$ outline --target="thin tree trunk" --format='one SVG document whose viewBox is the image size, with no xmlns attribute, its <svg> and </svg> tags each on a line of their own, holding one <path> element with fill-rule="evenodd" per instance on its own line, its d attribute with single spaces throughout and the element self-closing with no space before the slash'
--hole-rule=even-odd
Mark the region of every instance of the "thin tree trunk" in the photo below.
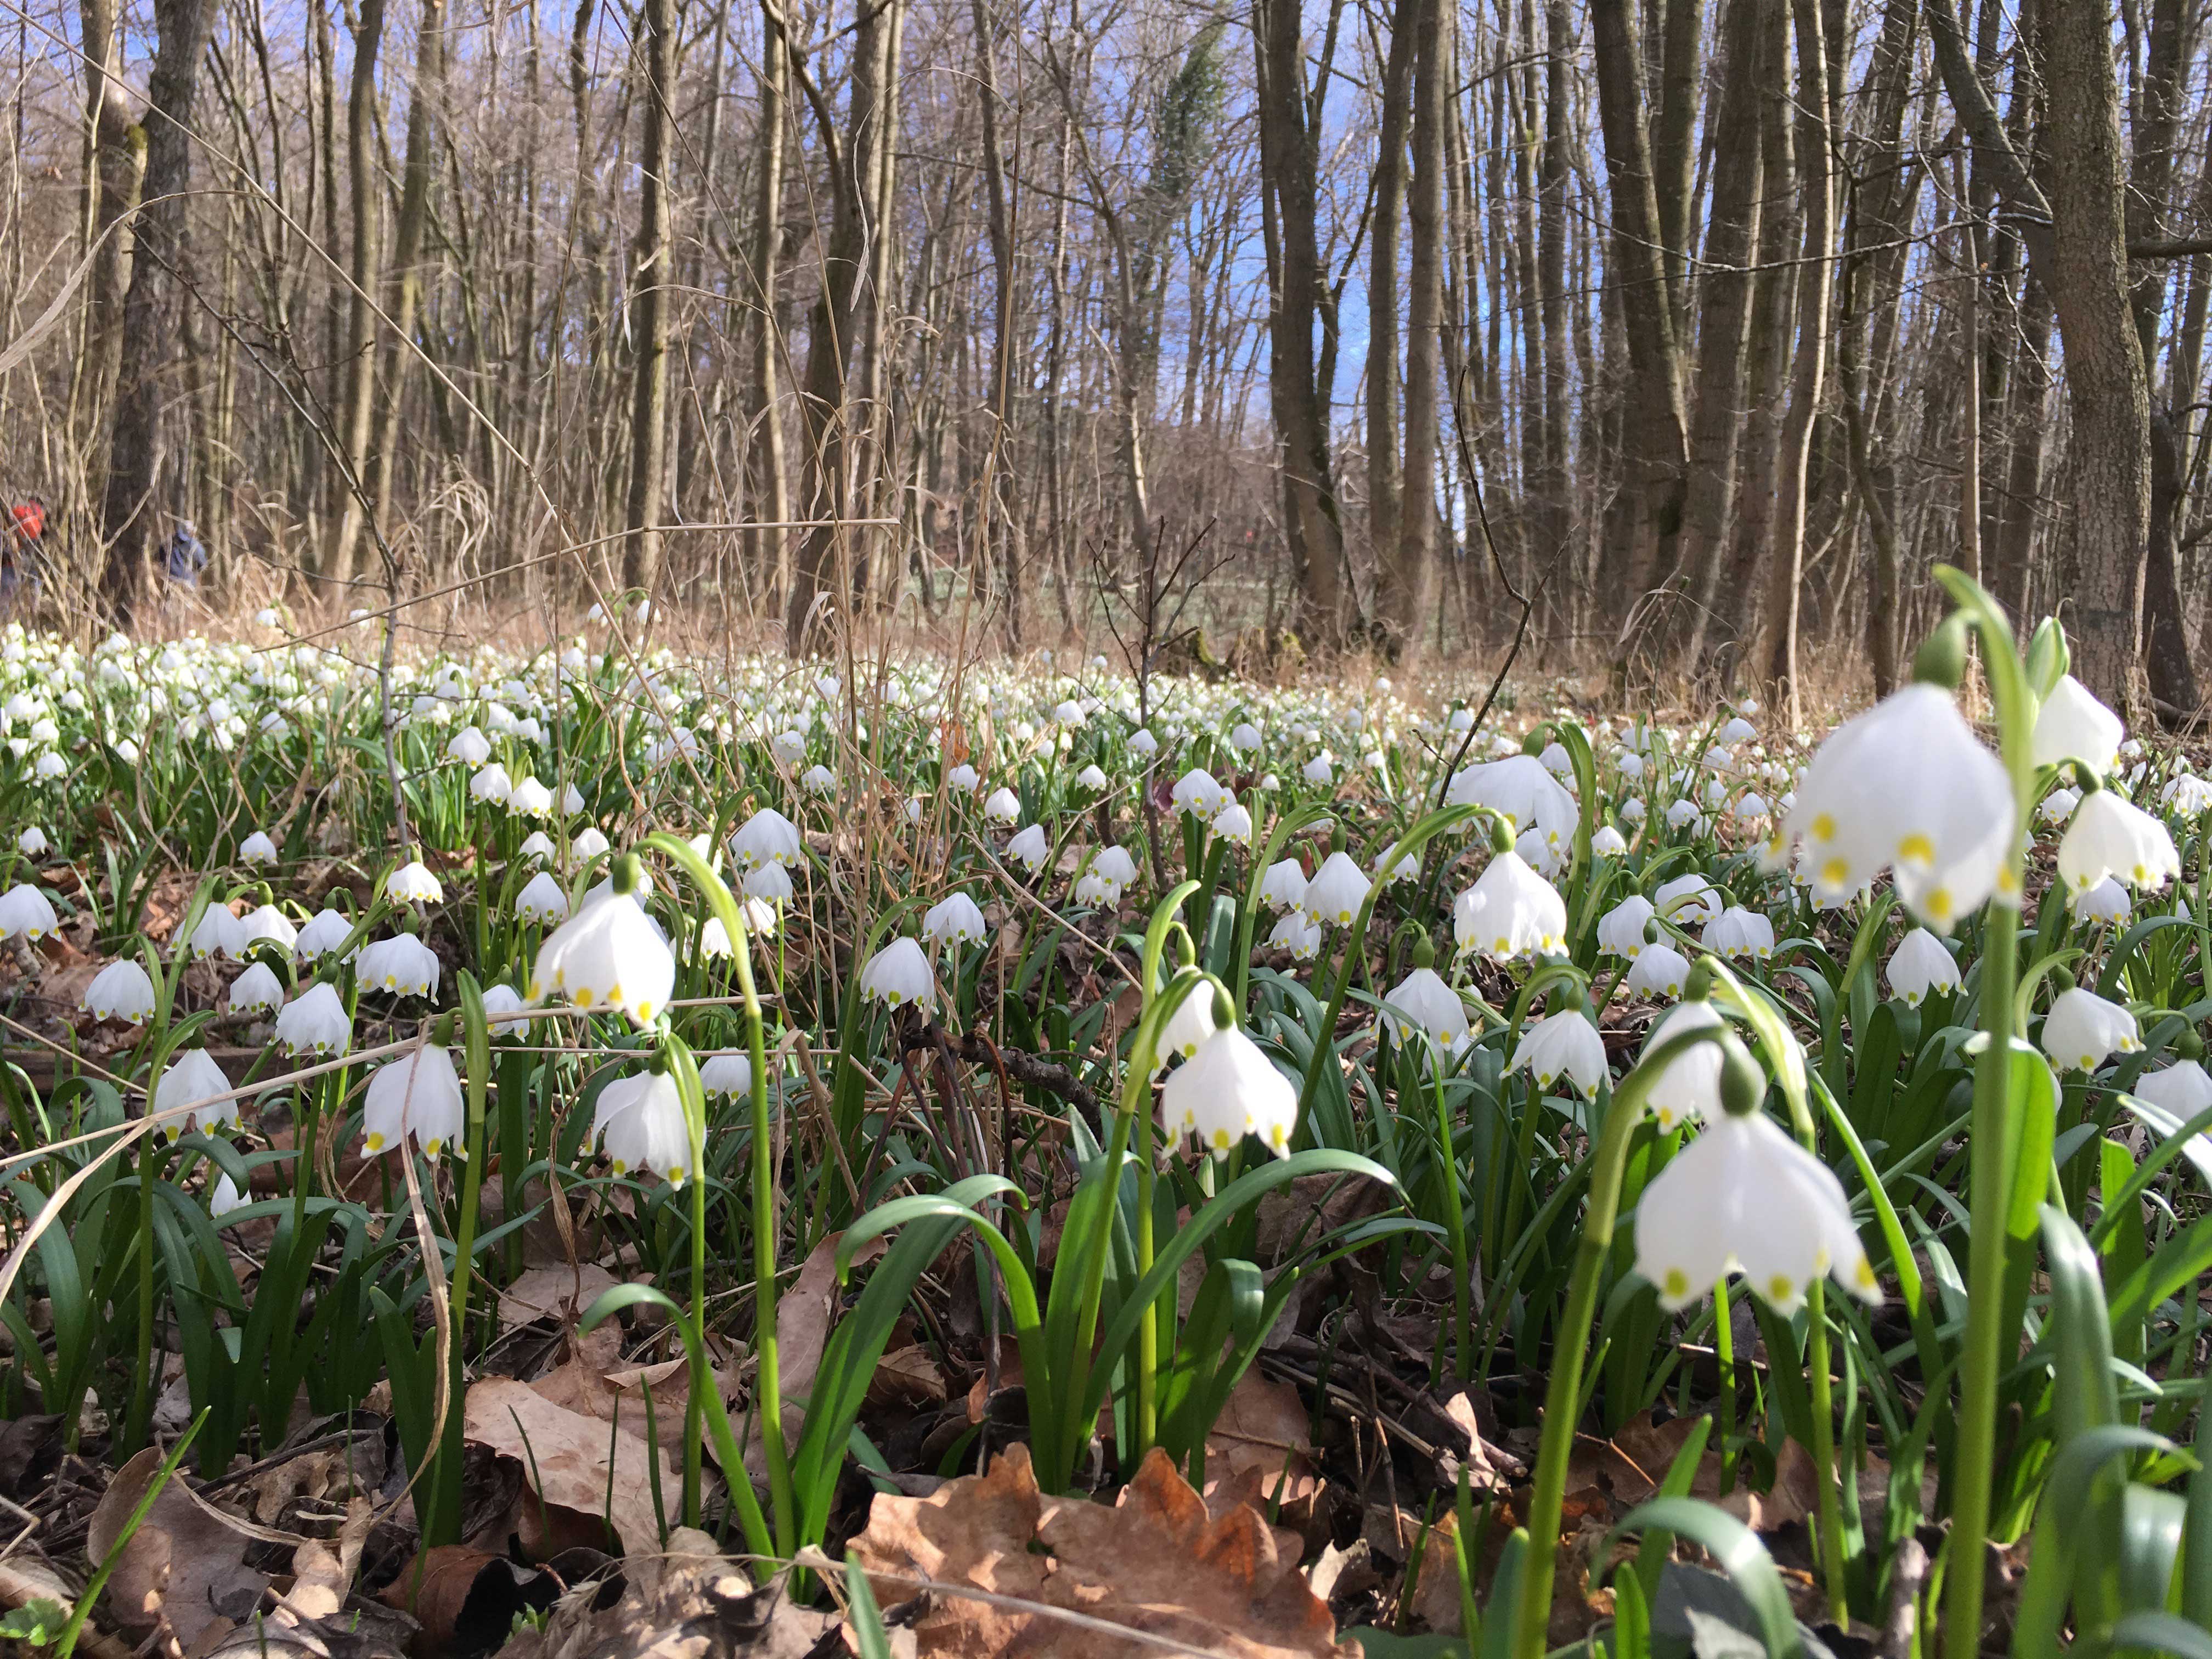
<svg viewBox="0 0 2212 1659">
<path fill-rule="evenodd" d="M 659 570 L 662 548 L 660 524 L 667 467 L 668 361 L 673 292 L 672 177 L 674 132 L 676 0 L 643 0 L 645 84 L 641 95 L 643 129 L 639 220 L 629 289 L 630 331 L 635 349 L 623 570 L 623 586 L 653 592 Z"/>
<path fill-rule="evenodd" d="M 351 225 L 345 350 L 341 393 L 339 440 L 343 465 L 334 483 L 341 496 L 332 509 L 338 528 L 325 568 L 333 577 L 345 581 L 355 575 L 356 547 L 365 520 L 362 495 L 370 479 L 376 349 L 376 309 L 380 243 L 374 131 L 376 98 L 375 68 L 384 23 L 385 0 L 360 0 L 347 112 L 347 149 Z"/>
<path fill-rule="evenodd" d="M 445 95 L 445 33 L 443 0 L 423 0 L 414 85 L 410 101 L 401 204 L 395 228 L 390 310 L 392 337 L 386 349 L 382 418 L 374 448 L 374 477 L 371 494 L 380 523 L 388 535 L 393 519 L 393 482 L 405 394 L 414 354 L 414 336 L 422 289 L 422 250 L 430 215 L 430 182 L 436 169 L 437 121 Z"/>
</svg>

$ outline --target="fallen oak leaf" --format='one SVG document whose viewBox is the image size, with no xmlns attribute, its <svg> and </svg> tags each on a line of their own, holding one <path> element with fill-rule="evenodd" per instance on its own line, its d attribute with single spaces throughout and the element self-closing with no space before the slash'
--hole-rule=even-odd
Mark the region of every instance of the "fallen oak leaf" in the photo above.
<svg viewBox="0 0 2212 1659">
<path fill-rule="evenodd" d="M 137 1528 L 125 1537 L 125 1530 L 164 1462 L 161 1449 L 150 1447 L 138 1453 L 117 1473 L 87 1523 L 86 1555 L 94 1563 L 116 1560 L 103 1595 L 115 1617 L 128 1628 L 143 1632 L 166 1622 L 179 1645 L 188 1650 L 215 1621 L 234 1622 L 250 1615 L 270 1580 L 243 1565 L 247 1540 L 267 1531 L 237 1521 L 197 1498 L 177 1474 L 162 1485 Z M 285 1541 L 298 1542 L 289 1534 L 276 1534 Z"/>
<path fill-rule="evenodd" d="M 384 1601 L 411 1615 L 422 1624 L 424 1648 L 430 1652 L 486 1652 L 501 1644 L 520 1613 L 543 1613 L 558 1600 L 562 1589 L 552 1574 L 511 1562 L 505 1557 L 459 1545 L 436 1547 L 420 1553 L 383 1592 Z"/>
</svg>

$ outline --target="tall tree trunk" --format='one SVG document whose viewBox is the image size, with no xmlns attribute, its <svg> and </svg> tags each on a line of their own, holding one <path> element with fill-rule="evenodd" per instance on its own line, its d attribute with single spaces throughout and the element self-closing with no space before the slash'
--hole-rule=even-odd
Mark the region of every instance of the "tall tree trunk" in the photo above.
<svg viewBox="0 0 2212 1659">
<path fill-rule="evenodd" d="M 661 520 L 667 466 L 668 362 L 674 280 L 672 204 L 677 17 L 675 0 L 643 0 L 645 83 L 640 98 L 643 130 L 641 164 L 639 220 L 629 287 L 629 325 L 635 352 L 623 578 L 624 587 L 653 592 L 662 554 Z"/>
<path fill-rule="evenodd" d="M 975 31 L 988 237 L 993 259 L 992 357 L 984 403 L 986 443 L 983 468 L 984 556 L 999 573 L 1006 593 L 1005 638 L 1009 647 L 1018 647 L 1023 636 L 1024 576 L 1027 558 L 1024 522 L 1015 498 L 1009 440 L 1016 380 L 1016 313 L 1019 278 L 1015 267 L 1015 244 L 1005 157 L 1001 147 L 994 37 L 983 0 L 971 0 L 971 18 Z"/>
<path fill-rule="evenodd" d="M 107 544 L 100 594 L 116 627 L 128 628 L 144 599 L 161 528 L 156 493 L 161 459 L 160 412 L 171 387 L 189 264 L 186 211 L 191 172 L 192 109 L 198 67 L 210 22 L 209 0 L 155 0 L 154 16 L 158 35 L 145 127 L 145 192 L 152 203 L 139 217 L 137 266 L 125 306 L 117 410 L 103 507 L 102 534 Z"/>
<path fill-rule="evenodd" d="M 116 39 L 118 19 L 115 0 L 85 0 L 81 9 L 87 94 L 86 107 L 91 176 L 85 232 L 94 263 L 86 292 L 82 349 L 76 368 L 76 410 L 87 443 L 111 410 L 118 361 L 124 308 L 131 273 L 132 231 L 125 220 L 137 207 L 146 162 L 147 133 L 132 118 L 129 89 L 120 77 Z M 87 458 L 96 464 L 96 446 Z"/>
<path fill-rule="evenodd" d="M 1341 626 L 1343 543 L 1327 424 L 1328 387 L 1316 381 L 1314 331 L 1325 296 L 1317 228 L 1316 111 L 1311 110 L 1304 77 L 1298 0 L 1254 0 L 1261 164 L 1265 209 L 1273 230 L 1269 368 L 1271 404 L 1281 474 L 1285 527 L 1299 589 L 1297 625 L 1322 649 L 1337 644 Z"/>
<path fill-rule="evenodd" d="M 340 498 L 332 507 L 337 536 L 325 562 L 326 572 L 341 581 L 355 574 L 356 547 L 365 520 L 362 497 L 370 483 L 376 349 L 376 301 L 380 254 L 379 186 L 375 159 L 376 61 L 380 47 L 386 0 L 362 0 L 356 27 L 347 116 L 347 149 L 351 234 L 348 273 L 349 289 L 338 441 L 342 464 L 334 482 Z"/>
<path fill-rule="evenodd" d="M 1802 262 L 1798 270 L 1797 347 L 1791 375 L 1790 403 L 1781 436 L 1777 489 L 1777 541 L 1771 571 L 1769 611 L 1772 635 L 1766 665 L 1767 677 L 1784 696 L 1790 723 L 1797 724 L 1802 707 L 1798 655 L 1807 501 L 1807 472 L 1825 375 L 1830 322 L 1833 178 L 1827 54 L 1820 0 L 1792 0 L 1796 50 L 1800 173 L 1805 220 Z"/>
<path fill-rule="evenodd" d="M 1403 398 L 1400 364 L 1401 236 L 1416 58 L 1423 34 L 1421 18 L 1428 0 L 1399 0 L 1390 14 L 1390 34 L 1380 89 L 1376 158 L 1372 174 L 1373 205 L 1370 220 L 1365 410 L 1369 546 L 1377 568 L 1376 619 L 1380 630 L 1402 627 L 1409 598 L 1395 590 L 1401 531 L 1401 499 L 1406 483 L 1399 423 Z"/>
<path fill-rule="evenodd" d="M 1432 602 L 1437 513 L 1438 390 L 1443 254 L 1443 176 L 1445 170 L 1447 100 L 1452 97 L 1455 58 L 1446 28 L 1447 0 L 1420 0 L 1413 130 L 1413 171 L 1408 200 L 1409 254 L 1405 402 L 1405 454 L 1400 536 L 1396 546 L 1384 550 L 1376 614 L 1387 651 L 1395 655 L 1413 647 Z"/>
<path fill-rule="evenodd" d="M 781 243 L 787 88 L 789 77 L 788 46 L 775 0 L 762 0 L 763 52 L 758 75 L 759 120 L 750 273 L 752 389 L 747 459 L 751 481 L 752 520 L 778 526 L 791 518 L 780 380 L 786 343 L 779 328 L 775 299 Z M 789 533 L 780 528 L 751 532 L 747 549 L 758 592 L 781 600 L 787 589 Z"/>
<path fill-rule="evenodd" d="M 445 44 L 444 0 L 423 0 L 414 85 L 410 99 L 402 192 L 390 270 L 392 337 L 386 346 L 382 416 L 375 447 L 372 496 L 379 524 L 387 533 L 393 520 L 394 473 L 407 386 L 415 354 L 414 334 L 423 289 L 422 253 L 430 213 L 431 183 L 437 167 L 438 123 L 445 96 Z"/>
</svg>

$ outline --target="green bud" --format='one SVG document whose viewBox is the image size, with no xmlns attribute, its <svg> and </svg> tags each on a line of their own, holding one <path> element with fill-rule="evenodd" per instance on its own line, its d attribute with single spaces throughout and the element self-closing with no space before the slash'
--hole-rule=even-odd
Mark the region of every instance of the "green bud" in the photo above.
<svg viewBox="0 0 2212 1659">
<path fill-rule="evenodd" d="M 639 890 L 642 876 L 641 865 L 635 854 L 623 853 L 615 859 L 611 874 L 611 890 L 615 894 L 633 895 Z"/>
<path fill-rule="evenodd" d="M 2048 976 L 2051 988 L 2052 995 L 2056 997 L 2077 988 L 2077 982 L 2074 975 L 2064 967 L 2057 967 L 2051 969 Z"/>
<path fill-rule="evenodd" d="M 1490 847 L 1494 855 L 1514 851 L 1516 843 L 1516 833 L 1510 820 L 1501 814 L 1492 814 L 1491 817 Z"/>
<path fill-rule="evenodd" d="M 1348 844 L 1348 836 L 1341 821 L 1333 824 L 1331 836 L 1331 853 L 1339 853 L 1346 851 Z"/>
<path fill-rule="evenodd" d="M 1413 947 L 1412 957 L 1413 966 L 1417 969 L 1431 969 L 1436 957 L 1435 946 L 1426 935 L 1423 934 L 1417 939 Z"/>
<path fill-rule="evenodd" d="M 2069 757 L 2069 763 L 2083 800 L 2100 791 L 2104 786 L 2103 780 L 2094 767 L 2077 757 Z"/>
<path fill-rule="evenodd" d="M 1522 741 L 1521 752 L 1528 756 L 1540 756 L 1547 742 L 1545 728 L 1540 726 L 1525 733 Z"/>
<path fill-rule="evenodd" d="M 2176 1056 L 2183 1060 L 2200 1060 L 2205 1053 L 2205 1042 L 2194 1028 L 2186 1028 L 2175 1041 L 2173 1047 Z"/>
<path fill-rule="evenodd" d="M 2045 617 L 2035 629 L 2026 655 L 2027 678 L 2039 699 L 2048 697 L 2070 667 L 2070 653 L 2063 629 L 2056 617 Z"/>
<path fill-rule="evenodd" d="M 1769 1085 L 1766 1075 L 1742 1042 L 1731 1031 L 1720 1038 L 1723 1058 L 1720 1080 L 1721 1098 L 1724 1109 L 1732 1116 L 1747 1116 L 1760 1110 Z"/>
<path fill-rule="evenodd" d="M 1955 690 L 1963 678 L 1967 658 L 1965 619 L 1954 614 L 1942 623 L 1918 651 L 1914 660 L 1913 677 L 1916 683 L 1937 685 L 1947 690 Z"/>
<path fill-rule="evenodd" d="M 1716 976 L 1711 963 L 1701 959 L 1693 964 L 1685 983 L 1683 1000 L 1686 1001 L 1705 1001 L 1710 999 Z"/>
<path fill-rule="evenodd" d="M 1662 935 L 1659 922 L 1656 916 L 1646 921 L 1643 933 L 1644 943 L 1648 945 L 1656 945 L 1661 941 Z"/>
<path fill-rule="evenodd" d="M 1237 1012 L 1233 1002 L 1225 988 L 1218 981 L 1212 983 L 1212 1009 L 1214 1024 L 1218 1030 L 1231 1030 L 1237 1024 Z"/>
<path fill-rule="evenodd" d="M 452 1011 L 440 1016 L 434 1024 L 429 1040 L 432 1044 L 443 1048 L 450 1048 L 454 1041 L 456 1015 Z"/>
</svg>

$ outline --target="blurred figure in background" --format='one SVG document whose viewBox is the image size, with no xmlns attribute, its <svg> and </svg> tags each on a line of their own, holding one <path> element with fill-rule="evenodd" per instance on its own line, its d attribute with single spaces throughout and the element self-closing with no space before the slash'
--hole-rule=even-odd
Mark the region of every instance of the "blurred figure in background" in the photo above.
<svg viewBox="0 0 2212 1659">
<path fill-rule="evenodd" d="M 19 606 L 27 610 L 36 604 L 42 585 L 47 507 L 42 497 L 33 495 L 9 507 L 3 544 L 0 544 L 0 616 L 12 615 Z"/>
<path fill-rule="evenodd" d="M 209 551 L 197 536 L 192 520 L 179 519 L 162 552 L 164 572 L 171 582 L 184 589 L 196 589 L 198 577 L 209 562 Z"/>
</svg>

